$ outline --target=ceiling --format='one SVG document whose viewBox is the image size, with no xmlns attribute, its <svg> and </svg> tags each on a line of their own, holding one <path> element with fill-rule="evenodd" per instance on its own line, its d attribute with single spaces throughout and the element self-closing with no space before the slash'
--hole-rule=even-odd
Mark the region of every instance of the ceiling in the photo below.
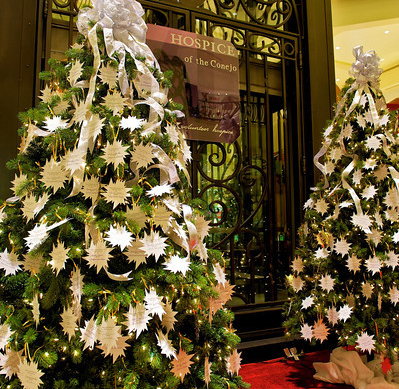
<svg viewBox="0 0 399 389">
<path fill-rule="evenodd" d="M 365 52 L 373 49 L 380 58 L 380 66 L 384 71 L 381 76 L 381 89 L 388 103 L 399 96 L 399 0 L 331 0 L 333 20 L 334 47 L 336 82 L 341 89 L 349 75 L 348 71 L 355 60 L 352 51 L 355 46 L 362 45 Z"/>
</svg>

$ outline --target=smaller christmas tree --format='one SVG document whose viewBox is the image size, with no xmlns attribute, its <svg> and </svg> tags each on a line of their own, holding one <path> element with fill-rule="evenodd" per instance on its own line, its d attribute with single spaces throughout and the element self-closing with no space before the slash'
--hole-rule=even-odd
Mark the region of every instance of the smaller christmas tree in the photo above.
<svg viewBox="0 0 399 389">
<path fill-rule="evenodd" d="M 339 344 L 353 346 L 362 352 L 374 352 L 393 359 L 399 344 L 399 248 L 399 143 L 397 113 L 388 111 L 382 94 L 379 88 L 379 59 L 373 51 L 363 53 L 362 47 L 355 47 L 354 52 L 356 60 L 351 69 L 352 78 L 348 80 L 336 109 L 335 117 L 324 131 L 322 148 L 315 158 L 315 164 L 322 172 L 323 178 L 306 203 L 304 222 L 299 231 L 300 243 L 292 264 L 292 274 L 288 277 L 291 293 L 290 301 L 286 308 L 287 319 L 285 323 L 288 335 L 299 335 L 312 343 L 325 341 L 330 333 L 337 333 Z M 325 162 L 318 162 L 322 156 Z"/>
<path fill-rule="evenodd" d="M 248 387 L 238 375 L 241 359 L 236 347 L 239 340 L 232 327 L 232 313 L 224 307 L 234 290 L 225 278 L 221 254 L 206 248 L 205 239 L 209 230 L 209 222 L 205 220 L 203 205 L 190 199 L 187 166 L 191 156 L 189 147 L 177 124 L 178 107 L 166 97 L 170 81 L 160 70 L 152 52 L 145 43 L 146 28 L 141 5 L 134 0 L 93 0 L 93 8 L 83 8 L 78 17 L 79 40 L 67 53 L 66 62 L 50 61 L 51 69 L 41 76 L 48 83 L 42 92 L 40 105 L 22 114 L 21 147 L 16 159 L 8 164 L 17 172 L 12 186 L 15 196 L 2 204 L 0 217 L 0 387 L 5 388 L 83 389 L 226 388 Z"/>
</svg>

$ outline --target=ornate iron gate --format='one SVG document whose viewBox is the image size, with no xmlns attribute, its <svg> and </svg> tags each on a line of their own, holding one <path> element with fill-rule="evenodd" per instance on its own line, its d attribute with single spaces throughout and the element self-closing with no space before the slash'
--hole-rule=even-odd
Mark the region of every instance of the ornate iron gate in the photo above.
<svg viewBox="0 0 399 389">
<path fill-rule="evenodd" d="M 220 249 L 225 253 L 226 269 L 232 282 L 237 286 L 233 305 L 258 304 L 285 298 L 284 281 L 290 263 L 303 196 L 304 180 L 301 167 L 304 155 L 302 94 L 303 90 L 301 63 L 302 27 L 301 2 L 293 0 L 202 0 L 153 1 L 142 0 L 147 22 L 179 29 L 231 41 L 240 52 L 241 135 L 234 144 L 191 142 L 193 155 L 192 172 L 192 184 L 193 196 L 202 198 L 209 206 L 209 215 L 212 220 L 212 228 L 208 246 Z M 58 57 L 74 41 L 74 18 L 78 10 L 90 0 L 52 0 L 52 5 L 49 9 L 49 20 L 51 24 L 51 39 L 47 39 L 46 56 Z"/>
</svg>

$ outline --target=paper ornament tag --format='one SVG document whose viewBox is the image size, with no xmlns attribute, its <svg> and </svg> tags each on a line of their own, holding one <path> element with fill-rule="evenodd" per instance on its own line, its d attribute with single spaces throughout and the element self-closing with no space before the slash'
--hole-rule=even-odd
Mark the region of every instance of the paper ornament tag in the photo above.
<svg viewBox="0 0 399 389">
<path fill-rule="evenodd" d="M 154 214 L 152 218 L 154 224 L 161 226 L 164 232 L 168 229 L 170 220 L 172 216 L 172 213 L 165 208 L 164 206 L 159 206 L 154 209 Z"/>
<path fill-rule="evenodd" d="M 93 203 L 95 201 L 96 201 L 100 194 L 100 184 L 99 180 L 95 177 L 91 177 L 91 178 L 86 177 L 83 183 L 81 191 L 86 199 L 91 199 Z"/>
<path fill-rule="evenodd" d="M 94 314 L 89 321 L 85 321 L 85 326 L 84 328 L 80 328 L 81 335 L 80 336 L 80 340 L 85 343 L 84 344 L 83 350 L 87 349 L 88 347 L 91 351 L 93 349 L 95 344 L 97 341 L 97 326 Z"/>
<path fill-rule="evenodd" d="M 38 389 L 43 383 L 41 377 L 44 373 L 38 369 L 38 365 L 35 361 L 29 362 L 25 359 L 27 358 L 23 358 L 20 362 L 18 369 L 17 375 L 24 389 Z"/>
<path fill-rule="evenodd" d="M 5 323 L 1 325 L 0 326 L 0 350 L 4 350 L 7 345 L 8 345 L 9 341 L 10 338 L 13 333 L 13 331 L 11 331 L 11 327 L 6 323 Z"/>
<path fill-rule="evenodd" d="M 140 119 L 134 116 L 128 116 L 127 118 L 123 117 L 121 120 L 120 126 L 125 129 L 129 129 L 132 131 L 134 131 L 136 129 L 138 129 L 146 123 L 146 120 L 144 119 Z"/>
<path fill-rule="evenodd" d="M 224 270 L 219 263 L 215 263 L 213 270 L 215 277 L 218 282 L 219 283 L 223 285 L 226 283 L 226 275 L 224 271 Z"/>
<path fill-rule="evenodd" d="M 131 153 L 132 159 L 134 161 L 137 163 L 137 167 L 140 168 L 142 167 L 147 168 L 148 165 L 153 163 L 154 161 L 153 148 L 150 143 L 145 144 L 144 146 L 142 141 L 140 144 L 136 145 Z"/>
<path fill-rule="evenodd" d="M 45 88 L 39 92 L 42 94 L 38 97 L 45 103 L 49 104 L 53 95 L 52 89 L 46 84 Z"/>
<path fill-rule="evenodd" d="M 68 257 L 69 248 L 65 248 L 64 244 L 58 244 L 57 246 L 53 245 L 53 249 L 51 253 L 49 254 L 52 259 L 50 262 L 51 267 L 55 270 L 56 275 L 58 276 L 60 270 L 64 268 L 65 266 L 65 262 L 67 261 Z"/>
<path fill-rule="evenodd" d="M 129 311 L 125 315 L 127 321 L 123 322 L 122 324 L 126 325 L 129 334 L 136 332 L 136 338 L 138 338 L 143 331 L 147 330 L 147 326 L 151 319 L 149 312 L 146 308 L 143 303 L 137 303 L 134 308 L 131 304 L 129 307 Z"/>
<path fill-rule="evenodd" d="M 64 168 L 67 172 L 68 170 L 71 177 L 75 172 L 76 172 L 84 169 L 86 156 L 87 152 L 86 148 L 82 147 L 81 148 L 77 147 L 77 148 L 68 151 L 65 156 L 62 162 L 63 169 Z"/>
<path fill-rule="evenodd" d="M 338 316 L 339 320 L 341 320 L 345 322 L 349 319 L 352 314 L 352 310 L 354 309 L 347 304 L 344 304 L 338 311 Z"/>
<path fill-rule="evenodd" d="M 67 128 L 68 124 L 68 121 L 61 118 L 61 116 L 52 116 L 54 117 L 49 117 L 44 121 L 44 125 L 43 127 L 49 131 L 51 133 L 55 132 L 59 128 L 63 129 Z"/>
<path fill-rule="evenodd" d="M 68 81 L 70 82 L 71 86 L 75 86 L 75 85 L 77 81 L 80 77 L 82 73 L 83 67 L 81 62 L 80 62 L 78 58 L 72 65 L 70 70 L 69 72 Z"/>
<path fill-rule="evenodd" d="M 38 299 L 38 295 L 37 294 L 33 297 L 32 301 L 31 306 L 32 304 L 32 312 L 33 320 L 37 328 L 40 322 L 40 307 Z"/>
<path fill-rule="evenodd" d="M 140 241 L 143 245 L 142 249 L 145 253 L 147 257 L 151 255 L 154 255 L 156 261 L 165 254 L 165 250 L 167 246 L 166 242 L 167 238 L 165 237 L 161 237 L 157 231 L 155 233 L 152 229 L 149 235 L 145 232 L 143 237 Z"/>
<path fill-rule="evenodd" d="M 239 357 L 241 356 L 241 352 L 239 353 L 238 354 L 237 349 L 234 349 L 232 353 L 227 357 L 227 369 L 228 371 L 231 375 L 238 374 L 241 367 L 241 360 L 243 360 Z"/>
<path fill-rule="evenodd" d="M 161 349 L 161 354 L 163 354 L 168 358 L 176 357 L 176 350 L 172 345 L 172 343 L 170 339 L 168 339 L 167 335 L 163 334 L 161 330 L 158 330 L 156 335 L 157 339 L 157 344 Z"/>
<path fill-rule="evenodd" d="M 369 352 L 369 353 L 375 349 L 374 343 L 375 344 L 374 336 L 369 334 L 365 331 L 358 335 L 357 342 L 358 343 L 357 347 L 363 352 Z"/>
<path fill-rule="evenodd" d="M 32 276 L 32 274 L 38 274 L 40 271 L 42 265 L 43 259 L 42 255 L 38 255 L 34 256 L 29 253 L 24 255 L 24 262 L 23 260 L 22 267 L 23 265 L 25 271 L 30 271 Z"/>
<path fill-rule="evenodd" d="M 338 312 L 335 306 L 332 306 L 332 307 L 328 309 L 327 314 L 328 321 L 333 325 L 337 324 L 338 322 L 339 317 Z"/>
<path fill-rule="evenodd" d="M 144 252 L 143 247 L 144 247 L 142 242 L 138 240 L 132 242 L 128 249 L 124 254 L 127 255 L 129 262 L 134 262 L 137 269 L 141 264 L 146 264 L 146 256 Z"/>
<path fill-rule="evenodd" d="M 22 265 L 22 262 L 18 260 L 18 255 L 12 250 L 9 254 L 7 248 L 4 252 L 0 253 L 0 269 L 4 270 L 5 274 L 4 275 L 6 276 L 11 275 L 15 275 L 17 271 L 21 271 L 20 265 Z"/>
<path fill-rule="evenodd" d="M 72 272 L 70 279 L 71 280 L 71 284 L 70 288 L 73 294 L 74 298 L 78 301 L 80 301 L 83 293 L 83 284 L 84 286 L 83 280 L 84 276 L 81 273 L 79 268 L 75 268 Z"/>
<path fill-rule="evenodd" d="M 123 108 L 123 107 L 127 100 L 122 96 L 120 92 L 115 91 L 112 93 L 108 90 L 107 94 L 104 98 L 104 103 L 100 103 L 111 110 L 114 116 L 118 115 L 119 113 Z"/>
<path fill-rule="evenodd" d="M 195 355 L 193 354 L 189 355 L 182 349 L 180 349 L 174 360 L 171 362 L 173 366 L 171 370 L 172 373 L 177 377 L 181 379 L 182 383 L 186 374 L 189 374 L 190 367 L 194 362 L 190 359 Z"/>
<path fill-rule="evenodd" d="M 144 299 L 145 305 L 145 307 L 148 312 L 148 314 L 153 316 L 156 315 L 162 320 L 162 318 L 165 313 L 164 305 L 165 305 L 162 301 L 163 296 L 158 296 L 155 290 L 151 289 L 149 292 L 146 290 Z"/>
<path fill-rule="evenodd" d="M 109 202 L 113 203 L 114 210 L 118 205 L 123 205 L 130 196 L 129 192 L 131 188 L 127 188 L 124 181 L 118 179 L 115 183 L 111 180 L 108 185 L 103 185 L 103 191 L 102 196 Z"/>
<path fill-rule="evenodd" d="M 75 336 L 75 329 L 77 325 L 77 319 L 74 312 L 72 308 L 65 309 L 64 307 L 64 311 L 61 315 L 62 320 L 61 323 L 60 323 L 63 329 L 64 333 L 68 335 L 68 340 L 71 341 L 72 337 Z"/>
<path fill-rule="evenodd" d="M 98 274 L 101 269 L 107 269 L 108 265 L 108 262 L 111 257 L 110 252 L 113 250 L 107 247 L 104 241 L 100 240 L 96 244 L 92 241 L 90 246 L 87 250 L 87 255 L 83 258 L 88 262 L 90 267 L 95 266 Z"/>
<path fill-rule="evenodd" d="M 107 141 L 106 145 L 103 149 L 104 154 L 100 156 L 102 157 L 101 158 L 105 160 L 108 165 L 113 164 L 114 168 L 116 169 L 119 165 L 124 163 L 124 159 L 130 154 L 126 151 L 130 146 L 128 145 L 124 146 L 121 141 L 119 141 L 115 140 L 112 144 Z"/>
<path fill-rule="evenodd" d="M 47 188 L 52 188 L 53 194 L 59 189 L 63 187 L 65 182 L 67 179 L 67 175 L 65 171 L 60 163 L 55 162 L 53 158 L 52 158 L 46 162 L 42 169 L 41 174 L 42 177 L 41 180 Z"/>
<path fill-rule="evenodd" d="M 163 265 L 167 271 L 168 270 L 174 273 L 180 272 L 185 276 L 187 271 L 189 271 L 191 262 L 189 261 L 189 257 L 182 258 L 177 255 L 172 255 Z"/>
<path fill-rule="evenodd" d="M 104 350 L 107 355 L 111 349 L 117 346 L 117 342 L 119 335 L 121 327 L 115 324 L 114 318 L 109 317 L 108 319 L 104 319 L 101 323 L 97 328 L 97 338 L 101 344 L 103 350 Z"/>
<path fill-rule="evenodd" d="M 117 225 L 115 229 L 113 226 L 110 226 L 110 230 L 106 232 L 107 237 L 103 239 L 107 241 L 114 247 L 119 246 L 122 251 L 131 244 L 131 243 L 133 239 L 132 235 L 133 235 L 131 232 L 127 231 L 125 226 Z"/>
<path fill-rule="evenodd" d="M 138 225 L 141 229 L 145 227 L 148 218 L 146 214 L 141 208 L 140 206 L 133 204 L 132 208 L 127 208 L 126 213 L 126 219 L 132 221 L 133 221 L 138 224 Z"/>
<path fill-rule="evenodd" d="M 14 374 L 18 374 L 19 372 L 19 366 L 21 361 L 23 357 L 22 358 L 23 349 L 17 352 L 11 349 L 12 348 L 7 348 L 5 352 L 7 353 L 5 355 L 1 354 L 0 355 L 0 368 L 1 366 L 0 374 L 2 374 L 6 376 L 6 377 L 10 379 Z"/>
<path fill-rule="evenodd" d="M 175 317 L 178 312 L 177 311 L 173 311 L 171 303 L 167 301 L 164 307 L 165 313 L 162 318 L 162 325 L 166 330 L 168 332 L 174 329 L 174 325 L 177 320 Z"/>
<path fill-rule="evenodd" d="M 110 65 L 103 65 L 99 71 L 99 77 L 102 81 L 104 84 L 108 84 L 109 88 L 112 89 L 116 86 L 117 76 L 118 72 L 116 68 L 115 68 Z"/>
<path fill-rule="evenodd" d="M 208 388 L 210 380 L 211 370 L 211 365 L 213 364 L 209 362 L 209 357 L 205 357 L 205 359 L 204 364 L 205 362 L 204 371 L 204 379 L 207 386 L 207 388 Z"/>
<path fill-rule="evenodd" d="M 172 185 L 168 184 L 165 184 L 161 185 L 157 185 L 155 186 L 151 189 L 146 192 L 146 195 L 149 197 L 160 197 L 164 195 L 165 194 L 170 194 L 173 188 Z"/>
<path fill-rule="evenodd" d="M 314 323 L 313 330 L 313 336 L 314 336 L 316 340 L 320 340 L 322 342 L 325 340 L 327 340 L 327 335 L 328 337 L 329 330 L 326 326 L 322 319 L 320 319 Z"/>
</svg>

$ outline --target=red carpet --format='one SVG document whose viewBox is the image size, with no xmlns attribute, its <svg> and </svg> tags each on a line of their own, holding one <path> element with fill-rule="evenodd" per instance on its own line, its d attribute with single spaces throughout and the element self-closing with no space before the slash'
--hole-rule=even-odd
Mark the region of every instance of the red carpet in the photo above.
<svg viewBox="0 0 399 389">
<path fill-rule="evenodd" d="M 244 381 L 251 384 L 251 389 L 311 389 L 315 388 L 324 389 L 353 389 L 352 386 L 324 383 L 313 378 L 314 371 L 313 366 L 313 362 L 329 362 L 330 350 L 306 354 L 300 361 L 288 360 L 281 358 L 263 362 L 241 365 L 240 374 Z"/>
</svg>

